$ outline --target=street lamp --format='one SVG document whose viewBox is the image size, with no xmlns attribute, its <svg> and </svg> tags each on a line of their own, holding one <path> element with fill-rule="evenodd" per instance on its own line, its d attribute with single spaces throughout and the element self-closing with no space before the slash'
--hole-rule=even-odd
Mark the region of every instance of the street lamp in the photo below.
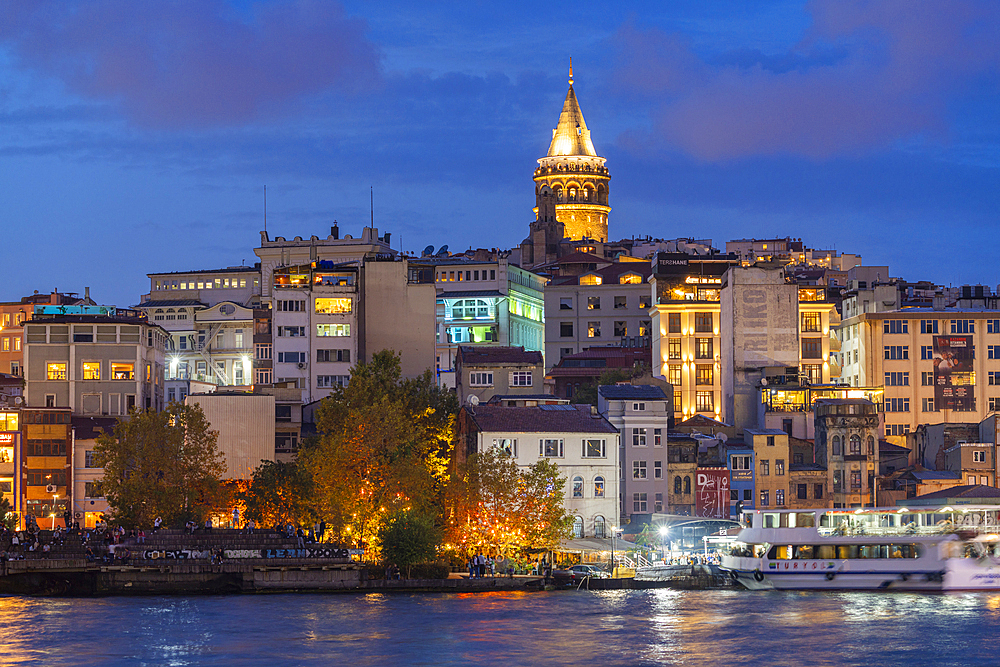
<svg viewBox="0 0 1000 667">
<path fill-rule="evenodd" d="M 53 500 L 52 513 L 50 514 L 52 523 L 50 530 L 54 531 L 54 527 L 55 515 L 57 504 L 58 498 L 58 494 L 54 494 Z"/>
</svg>

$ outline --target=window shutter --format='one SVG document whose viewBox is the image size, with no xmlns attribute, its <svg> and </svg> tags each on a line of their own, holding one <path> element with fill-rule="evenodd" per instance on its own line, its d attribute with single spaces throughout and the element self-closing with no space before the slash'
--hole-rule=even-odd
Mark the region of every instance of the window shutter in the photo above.
<svg viewBox="0 0 1000 667">
<path fill-rule="evenodd" d="M 508 380 L 508 386 L 514 386 L 514 372 L 510 370 Z"/>
<path fill-rule="evenodd" d="M 544 441 L 543 439 L 539 439 L 539 455 L 540 457 L 544 456 Z"/>
<path fill-rule="evenodd" d="M 560 458 L 564 457 L 564 442 L 561 438 L 559 441 L 559 454 Z"/>
</svg>

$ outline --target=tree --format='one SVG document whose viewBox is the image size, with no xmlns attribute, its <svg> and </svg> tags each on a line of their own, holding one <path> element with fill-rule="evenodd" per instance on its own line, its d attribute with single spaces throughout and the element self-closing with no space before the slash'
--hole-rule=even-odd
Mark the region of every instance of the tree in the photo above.
<svg viewBox="0 0 1000 667">
<path fill-rule="evenodd" d="M 400 511 L 390 516 L 380 528 L 379 535 L 382 557 L 387 564 L 393 564 L 406 570 L 406 578 L 410 577 L 411 567 L 416 564 L 429 561 L 435 556 L 442 535 L 430 517 L 411 511 Z"/>
<path fill-rule="evenodd" d="M 9 531 L 13 531 L 15 529 L 17 522 L 17 517 L 8 500 L 0 495 L 0 525 Z"/>
<path fill-rule="evenodd" d="M 512 459 L 493 449 L 472 455 L 451 484 L 450 500 L 454 510 L 448 525 L 450 538 L 458 549 L 465 552 L 484 551 L 495 553 L 505 557 L 515 555 L 528 548 L 553 548 L 569 536 L 573 519 L 565 511 L 563 504 L 566 478 L 560 474 L 557 466 L 546 459 L 521 469 Z"/>
<path fill-rule="evenodd" d="M 290 522 L 297 525 L 312 522 L 313 512 L 310 502 L 313 492 L 311 479 L 299 464 L 268 461 L 264 461 L 254 472 L 248 489 L 242 496 L 245 506 L 245 516 L 261 525 L 284 525 Z"/>
<path fill-rule="evenodd" d="M 630 380 L 643 374 L 644 369 L 641 365 L 633 368 L 614 368 L 603 371 L 597 380 L 581 385 L 574 393 L 570 400 L 571 403 L 597 405 L 598 399 L 598 390 L 600 386 L 612 385 Z"/>
<path fill-rule="evenodd" d="M 208 421 L 200 407 L 172 402 L 161 412 L 135 410 L 117 424 L 111 434 L 103 433 L 98 437 L 95 451 L 100 465 L 104 467 L 103 489 L 109 504 L 113 521 L 126 526 L 150 526 L 158 515 L 168 525 L 177 525 L 189 519 L 201 521 L 215 508 L 224 506 L 226 493 L 220 479 L 226 470 L 224 458 L 217 448 L 217 432 L 210 430 Z"/>
<path fill-rule="evenodd" d="M 372 556 L 378 550 L 380 528 L 394 512 L 414 510 L 419 513 L 436 512 L 447 477 L 447 462 L 451 451 L 457 402 L 453 395 L 438 388 L 430 371 L 413 380 L 402 380 L 399 356 L 390 350 L 375 354 L 370 363 L 360 363 L 353 368 L 348 386 L 325 398 L 317 412 L 317 426 L 322 435 L 317 444 L 300 450 L 299 463 L 313 481 L 316 514 L 325 519 L 344 541 L 369 549 Z"/>
</svg>

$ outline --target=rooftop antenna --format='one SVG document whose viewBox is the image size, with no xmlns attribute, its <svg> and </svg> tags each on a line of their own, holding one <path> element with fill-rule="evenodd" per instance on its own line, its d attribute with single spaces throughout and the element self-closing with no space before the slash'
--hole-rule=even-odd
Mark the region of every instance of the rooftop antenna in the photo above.
<svg viewBox="0 0 1000 667">
<path fill-rule="evenodd" d="M 263 188 L 264 213 L 264 230 L 266 236 L 266 185 L 264 185 Z"/>
<path fill-rule="evenodd" d="M 573 77 L 572 61 L 572 57 L 570 57 L 569 60 L 569 85 L 572 86 L 574 82 Z"/>
<path fill-rule="evenodd" d="M 370 192 L 371 200 L 371 227 L 374 228 L 374 219 L 373 196 L 373 186 L 370 186 L 371 190 Z"/>
</svg>

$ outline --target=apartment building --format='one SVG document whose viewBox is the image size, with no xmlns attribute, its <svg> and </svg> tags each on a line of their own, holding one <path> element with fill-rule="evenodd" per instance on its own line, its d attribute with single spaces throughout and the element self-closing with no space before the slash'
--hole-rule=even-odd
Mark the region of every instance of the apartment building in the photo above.
<svg viewBox="0 0 1000 667">
<path fill-rule="evenodd" d="M 435 364 L 441 386 L 451 388 L 456 387 L 455 364 L 459 346 L 513 346 L 532 351 L 544 351 L 544 281 L 540 276 L 510 263 L 507 253 L 481 249 L 458 256 L 424 256 L 419 262 L 433 267 L 437 293 Z"/>
<path fill-rule="evenodd" d="M 455 362 L 456 389 L 460 404 L 477 404 L 487 402 L 495 396 L 510 398 L 519 395 L 534 395 L 543 394 L 543 382 L 544 372 L 541 352 L 526 350 L 522 347 L 480 347 L 463 345 L 459 347 Z"/>
<path fill-rule="evenodd" d="M 815 462 L 827 470 L 827 485 L 833 508 L 874 506 L 876 502 L 877 474 L 879 469 L 878 424 L 878 405 L 864 399 L 822 399 L 815 402 L 816 437 L 815 442 Z"/>
<path fill-rule="evenodd" d="M 133 311 L 124 311 L 120 314 L 101 316 L 85 314 L 45 315 L 38 314 L 24 325 L 25 402 L 29 407 L 68 408 L 74 414 L 83 416 L 126 415 L 133 408 L 160 410 L 164 404 L 164 369 L 168 333 L 161 327 L 150 323 Z"/>
<path fill-rule="evenodd" d="M 944 451 L 944 469 L 959 474 L 964 484 L 971 485 L 996 486 L 997 454 L 996 445 L 992 443 L 970 442 L 965 442 L 955 445 Z"/>
<path fill-rule="evenodd" d="M 206 270 L 149 274 L 150 291 L 135 308 L 145 314 L 148 321 L 160 326 L 169 332 L 165 378 L 166 401 L 183 401 L 186 395 L 212 390 L 216 386 L 245 386 L 253 383 L 253 309 L 260 304 L 260 265 L 252 267 L 241 266 Z"/>
<path fill-rule="evenodd" d="M 19 377 L 23 376 L 23 323 L 27 320 L 31 319 L 36 310 L 45 311 L 38 306 L 50 306 L 49 311 L 57 314 L 62 307 L 96 306 L 92 299 L 91 301 L 88 286 L 82 299 L 77 293 L 61 293 L 55 290 L 50 293 L 41 293 L 37 291 L 32 295 L 23 297 L 18 301 L 0 303 L 0 373 L 8 373 Z"/>
<path fill-rule="evenodd" d="M 884 385 L 885 436 L 897 445 L 904 445 L 903 437 L 921 424 L 979 422 L 989 413 L 1000 409 L 1000 311 L 960 307 L 945 307 L 939 302 L 938 307 L 910 308 L 878 312 L 861 312 L 847 318 L 835 328 L 842 347 L 843 380 L 854 386 Z"/>
<path fill-rule="evenodd" d="M 386 348 L 401 354 L 403 376 L 414 377 L 435 366 L 435 310 L 436 294 L 433 268 L 402 256 L 390 247 L 390 234 L 379 236 L 376 228 L 365 228 L 360 239 L 346 234 L 342 239 L 336 224 L 327 238 L 270 238 L 262 232 L 262 245 L 254 251 L 261 260 L 261 304 L 270 309 L 269 315 L 255 313 L 254 344 L 256 361 L 270 361 L 270 367 L 261 364 L 255 380 L 260 383 L 275 382 L 300 388 L 305 404 L 321 399 L 348 381 L 351 366 L 360 361 L 370 361 L 373 354 Z"/>
<path fill-rule="evenodd" d="M 72 434 L 72 490 L 71 503 L 74 520 L 79 522 L 82 527 L 94 529 L 102 514 L 108 510 L 109 506 L 102 487 L 104 468 L 99 466 L 95 454 L 97 440 L 102 433 L 112 434 L 118 419 L 114 417 L 73 416 L 71 420 Z"/>
<path fill-rule="evenodd" d="M 652 338 L 652 319 L 649 313 L 652 302 L 650 286 L 646 282 L 652 272 L 647 262 L 603 262 L 594 256 L 592 266 L 580 272 L 570 271 L 551 278 L 545 288 L 545 342 L 546 364 L 550 369 L 563 358 L 582 352 L 592 347 L 616 346 L 633 348 L 650 346 Z M 566 267 L 574 264 L 587 265 L 574 259 L 588 259 L 579 255 L 562 259 Z"/>
<path fill-rule="evenodd" d="M 620 434 L 621 449 L 619 453 L 621 464 L 621 516 L 629 517 L 629 524 L 648 523 L 653 513 L 664 513 L 668 497 L 667 452 L 668 428 L 672 416 L 671 399 L 660 386 L 618 384 L 598 387 L 598 412 L 617 428 Z"/>
<path fill-rule="evenodd" d="M 0 496 L 8 502 L 11 507 L 16 509 L 17 504 L 15 490 L 15 473 L 19 467 L 15 463 L 15 459 L 21 455 L 21 416 L 20 409 L 0 409 Z"/>
<path fill-rule="evenodd" d="M 462 457 L 492 448 L 497 449 L 514 459 L 519 466 L 528 467 L 543 458 L 555 463 L 566 478 L 564 501 L 566 511 L 574 517 L 573 537 L 608 537 L 612 526 L 619 525 L 618 451 L 619 441 L 618 429 L 589 406 L 547 405 L 532 407 L 480 406 L 463 408 L 459 418 L 460 438 L 464 444 Z M 647 512 L 648 505 L 636 511 Z"/>
</svg>

